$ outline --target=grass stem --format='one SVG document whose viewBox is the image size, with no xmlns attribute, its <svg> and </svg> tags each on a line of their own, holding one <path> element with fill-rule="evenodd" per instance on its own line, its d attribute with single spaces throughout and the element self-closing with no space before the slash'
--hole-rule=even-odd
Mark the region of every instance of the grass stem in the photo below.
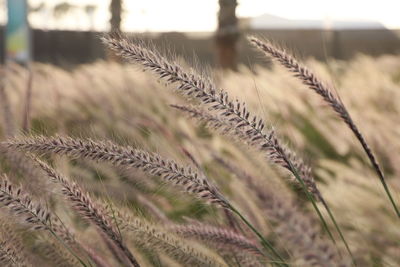
<svg viewBox="0 0 400 267">
<path fill-rule="evenodd" d="M 325 229 L 333 242 L 337 248 L 338 248 L 335 240 L 319 208 L 318 207 L 314 198 L 308 190 L 304 182 L 301 178 L 298 172 L 295 167 L 294 167 L 290 161 L 286 162 L 288 163 L 291 169 L 293 174 L 299 182 L 308 198 L 311 202 L 321 221 Z M 329 207 L 323 198 L 321 196 L 321 201 L 323 204 L 329 215 L 330 219 L 331 219 L 343 242 L 352 260 L 354 266 L 356 265 L 355 262 L 353 255 L 344 236 L 333 215 Z M 338 249 L 339 253 L 341 252 Z"/>
<path fill-rule="evenodd" d="M 236 214 L 237 214 L 242 221 L 255 233 L 260 240 L 260 242 L 263 246 L 263 247 L 269 251 L 270 251 L 278 258 L 280 262 L 274 262 L 278 264 L 278 266 L 289 266 L 285 261 L 282 256 L 278 253 L 269 241 L 265 239 L 261 233 L 241 214 L 237 209 L 232 206 L 228 207 Z"/>
</svg>

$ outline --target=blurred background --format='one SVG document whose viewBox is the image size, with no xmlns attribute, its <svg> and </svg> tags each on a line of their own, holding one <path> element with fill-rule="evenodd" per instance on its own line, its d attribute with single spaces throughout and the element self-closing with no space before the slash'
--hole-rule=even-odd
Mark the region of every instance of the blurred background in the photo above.
<svg viewBox="0 0 400 267">
<path fill-rule="evenodd" d="M 35 61 L 50 63 L 65 66 L 92 62 L 107 57 L 98 37 L 100 32 L 111 31 L 121 31 L 129 33 L 142 34 L 144 38 L 151 39 L 156 46 L 167 44 L 179 54 L 191 58 L 195 53 L 202 63 L 235 69 L 238 63 L 248 64 L 250 56 L 253 62 L 262 62 L 245 42 L 243 37 L 249 33 L 260 34 L 286 46 L 301 57 L 312 57 L 324 61 L 330 58 L 348 60 L 360 53 L 375 56 L 400 53 L 400 18 L 398 14 L 400 2 L 396 0 L 356 0 L 352 1 L 340 0 L 307 0 L 301 1 L 285 0 L 277 1 L 255 0 L 205 0 L 201 1 L 175 0 L 166 1 L 154 0 L 139 1 L 109 0 L 1 0 L 0 19 L 1 30 L 0 39 L 1 60 L 4 61 L 7 50 L 10 58 L 15 58 L 17 53 L 24 53 L 27 58 L 27 49 L 31 51 L 30 58 Z M 4 48 L 7 39 L 9 49 Z M 29 36 L 25 40 L 20 34 Z M 19 38 L 14 37 L 19 34 Z"/>
</svg>

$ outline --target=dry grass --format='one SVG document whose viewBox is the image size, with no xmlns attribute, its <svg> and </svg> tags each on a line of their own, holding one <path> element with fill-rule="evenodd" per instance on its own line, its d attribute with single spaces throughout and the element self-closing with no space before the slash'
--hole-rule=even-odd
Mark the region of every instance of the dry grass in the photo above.
<svg viewBox="0 0 400 267">
<path fill-rule="evenodd" d="M 357 266 L 395 266 L 399 261 L 400 233 L 398 219 L 362 149 L 346 126 L 331 110 L 322 107 L 319 96 L 308 90 L 300 90 L 302 83 L 281 67 L 275 65 L 270 69 L 255 66 L 253 72 L 242 66 L 239 72 L 214 72 L 213 76 L 169 59 L 141 44 L 110 38 L 106 42 L 128 59 L 145 67 L 149 72 L 142 72 L 132 65 L 103 62 L 82 66 L 68 72 L 53 66 L 33 64 L 32 99 L 29 124 L 25 121 L 26 71 L 15 64 L 8 69 L 1 89 L 1 172 L 8 175 L 1 178 L 0 241 L 0 263 L 15 266 L 81 266 L 188 266 L 254 266 L 277 265 L 304 266 L 347 266 L 353 264 L 330 219 L 326 221 L 336 243 L 331 241 L 304 190 L 329 205 L 352 252 Z M 400 59 L 394 56 L 375 58 L 360 56 L 349 62 L 331 62 L 327 65 L 311 60 L 306 63 L 321 80 L 331 80 L 340 95 L 339 103 L 346 103 L 346 110 L 372 148 L 396 203 L 400 192 L 399 176 L 400 134 Z M 29 134 L 19 135 L 23 126 L 30 125 Z M 43 156 L 38 165 L 31 157 Z M 322 202 L 315 202 L 318 209 L 323 207 Z M 26 151 L 34 152 L 35 156 L 25 155 Z M 329 215 L 321 210 L 323 218 Z"/>
</svg>

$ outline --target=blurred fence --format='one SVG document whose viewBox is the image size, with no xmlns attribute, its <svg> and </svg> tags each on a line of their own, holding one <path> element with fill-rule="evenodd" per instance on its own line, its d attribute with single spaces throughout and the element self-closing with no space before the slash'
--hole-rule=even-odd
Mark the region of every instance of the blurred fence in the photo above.
<svg viewBox="0 0 400 267">
<path fill-rule="evenodd" d="M 244 32 L 243 36 L 250 33 L 264 36 L 284 45 L 301 57 L 307 57 L 311 56 L 322 60 L 332 57 L 338 59 L 349 59 L 358 53 L 363 53 L 375 56 L 383 54 L 393 54 L 400 53 L 400 31 L 378 30 L 351 30 L 333 31 L 311 30 L 267 30 L 252 32 Z M 51 63 L 65 66 L 91 62 L 105 57 L 105 52 L 99 40 L 100 32 L 54 31 L 33 30 L 33 57 L 35 61 Z M 164 46 L 171 47 L 180 55 L 191 58 L 195 53 L 202 63 L 214 64 L 214 41 L 212 35 L 173 33 L 154 34 L 142 35 L 145 39 L 151 39 L 155 46 Z M 242 38 L 239 45 L 239 61 L 246 64 L 250 61 L 261 63 L 261 59 L 246 42 L 245 38 Z M 4 61 L 4 42 L 0 42 L 0 59 Z M 0 40 L 4 40 L 4 31 L 0 30 Z"/>
</svg>

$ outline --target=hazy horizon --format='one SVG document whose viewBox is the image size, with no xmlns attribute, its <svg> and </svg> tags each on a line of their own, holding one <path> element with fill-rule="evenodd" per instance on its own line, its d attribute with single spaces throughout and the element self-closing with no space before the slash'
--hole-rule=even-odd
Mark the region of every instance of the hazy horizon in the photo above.
<svg viewBox="0 0 400 267">
<path fill-rule="evenodd" d="M 394 0 L 369 1 L 355 0 L 351 1 L 341 0 L 329 0 L 325 1 L 311 0 L 295 1 L 287 0 L 275 1 L 253 0 L 241 0 L 237 9 L 237 17 L 255 17 L 265 14 L 276 16 L 291 20 L 320 20 L 325 22 L 338 21 L 372 21 L 380 23 L 389 29 L 400 29 L 400 18 L 397 11 L 400 10 L 400 1 Z M 122 27 L 123 31 L 146 32 L 150 31 L 159 32 L 167 31 L 190 32 L 207 32 L 214 31 L 217 25 L 216 16 L 218 9 L 218 0 L 191 1 L 187 0 L 172 0 L 168 1 L 152 0 L 145 1 L 125 1 Z M 30 0 L 29 2 L 32 8 L 37 7 L 41 2 L 45 2 L 47 7 L 39 12 L 32 13 L 29 18 L 32 28 L 82 30 L 96 30 L 101 31 L 108 30 L 109 14 L 108 10 L 109 0 L 98 1 L 92 0 L 71 0 L 67 1 L 57 0 Z M 67 14 L 56 19 L 53 15 L 52 8 L 60 2 L 67 2 L 77 7 Z M 94 4 L 98 7 L 90 18 L 84 10 L 84 5 Z M 0 22 L 5 23 L 6 19 L 6 9 L 2 8 L 0 15 Z M 2 6 L 6 7 L 6 0 L 0 0 Z"/>
</svg>

